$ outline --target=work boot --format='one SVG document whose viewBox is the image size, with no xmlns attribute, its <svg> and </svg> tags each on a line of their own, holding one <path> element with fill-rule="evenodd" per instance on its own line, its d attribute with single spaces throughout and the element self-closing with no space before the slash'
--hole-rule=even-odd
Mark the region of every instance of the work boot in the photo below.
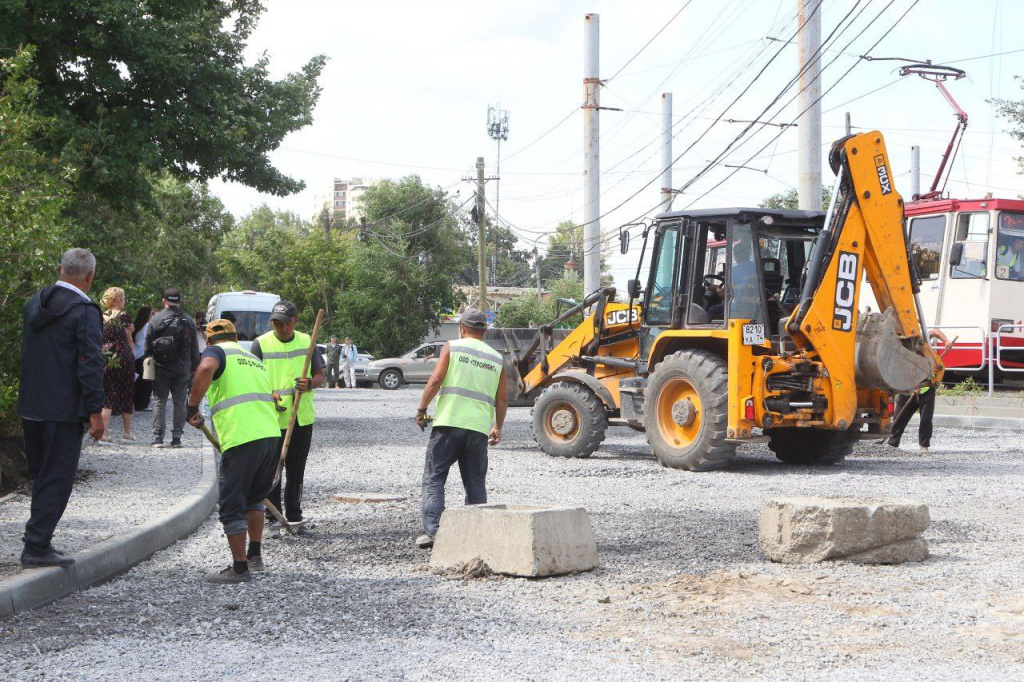
<svg viewBox="0 0 1024 682">
<path fill-rule="evenodd" d="M 183 446 L 182 445 L 180 437 L 174 437 L 172 439 L 169 447 L 174 448 L 180 448 Z"/>
<path fill-rule="evenodd" d="M 163 437 L 157 436 L 152 440 L 151 446 L 157 448 L 163 448 L 164 444 Z"/>
<path fill-rule="evenodd" d="M 434 543 L 434 537 L 427 534 L 424 534 L 416 538 L 415 543 L 418 548 L 423 549 L 428 549 L 433 547 Z"/>
<path fill-rule="evenodd" d="M 257 556 L 251 557 L 247 560 L 248 566 L 250 572 L 263 572 L 267 569 L 262 556 L 258 555 Z"/>
<path fill-rule="evenodd" d="M 218 572 L 212 572 L 206 575 L 206 581 L 215 584 L 235 584 L 250 581 L 252 578 L 250 570 L 238 574 L 230 564 L 227 568 Z"/>
<path fill-rule="evenodd" d="M 37 554 L 24 549 L 20 557 L 20 563 L 23 568 L 52 567 L 50 566 L 68 566 L 75 563 L 75 559 L 56 553 L 51 546 L 40 554 Z"/>
</svg>

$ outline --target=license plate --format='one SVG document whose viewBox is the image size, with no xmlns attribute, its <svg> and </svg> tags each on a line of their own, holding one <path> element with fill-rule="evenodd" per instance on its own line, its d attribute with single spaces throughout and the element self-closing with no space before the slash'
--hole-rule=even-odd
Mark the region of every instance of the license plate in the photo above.
<svg viewBox="0 0 1024 682">
<path fill-rule="evenodd" d="M 752 346 L 755 345 L 763 345 L 765 342 L 765 328 L 764 324 L 744 324 L 742 328 L 742 341 L 744 345 Z"/>
</svg>

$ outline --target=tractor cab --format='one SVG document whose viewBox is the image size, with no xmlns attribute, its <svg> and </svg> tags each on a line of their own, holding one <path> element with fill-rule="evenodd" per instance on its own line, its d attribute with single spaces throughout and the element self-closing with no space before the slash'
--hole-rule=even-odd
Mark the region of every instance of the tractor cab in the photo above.
<svg viewBox="0 0 1024 682">
<path fill-rule="evenodd" d="M 800 279 L 812 241 L 823 226 L 824 212 L 747 208 L 667 212 L 656 217 L 649 278 L 640 297 L 645 324 L 653 332 L 645 336 L 652 338 L 665 329 L 713 330 L 726 328 L 728 321 L 740 319 L 760 329 L 765 338 L 778 339 L 781 335 L 780 322 L 786 319 L 800 299 Z M 630 290 L 638 293 L 638 283 L 630 283 Z"/>
</svg>

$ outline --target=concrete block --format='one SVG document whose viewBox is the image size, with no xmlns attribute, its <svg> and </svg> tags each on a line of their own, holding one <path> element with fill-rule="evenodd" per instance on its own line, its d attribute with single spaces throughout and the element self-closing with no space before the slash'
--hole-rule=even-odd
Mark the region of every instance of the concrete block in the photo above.
<svg viewBox="0 0 1024 682">
<path fill-rule="evenodd" d="M 127 564 L 119 538 L 113 538 L 75 557 L 76 561 L 75 567 L 80 589 L 99 584 L 111 579 L 125 570 Z"/>
<path fill-rule="evenodd" d="M 921 536 L 930 524 L 929 507 L 916 501 L 855 498 L 774 498 L 763 504 L 760 514 L 759 543 L 770 560 L 785 563 L 808 563 L 839 559 L 872 564 L 889 564 L 924 560 L 928 555 L 926 542 Z"/>
<path fill-rule="evenodd" d="M 27 569 L 4 581 L 4 587 L 8 589 L 12 598 L 14 612 L 19 613 L 48 604 L 78 589 L 78 584 L 74 565 L 66 567 L 55 567 Z"/>
<path fill-rule="evenodd" d="M 430 566 L 435 569 L 459 569 L 475 559 L 481 559 L 492 572 L 525 577 L 540 577 L 590 570 L 598 566 L 597 548 L 592 526 L 584 509 L 570 507 L 512 505 L 494 504 L 448 509 L 443 513 L 431 556 Z"/>
</svg>

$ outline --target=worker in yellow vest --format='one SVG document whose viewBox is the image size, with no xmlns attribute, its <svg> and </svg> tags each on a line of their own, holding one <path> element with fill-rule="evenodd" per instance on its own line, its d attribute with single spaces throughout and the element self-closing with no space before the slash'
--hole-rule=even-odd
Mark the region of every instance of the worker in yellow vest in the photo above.
<svg viewBox="0 0 1024 682">
<path fill-rule="evenodd" d="M 920 412 L 919 432 L 918 436 L 919 448 L 920 452 L 927 452 L 930 448 L 933 429 L 933 418 L 935 399 L 938 383 L 934 381 L 927 386 L 921 387 L 915 394 L 899 396 L 895 408 L 896 417 L 891 426 L 891 436 L 885 441 L 892 447 L 899 448 L 902 435 L 910 419 L 916 411 Z M 948 338 L 940 330 L 932 329 L 928 333 L 930 338 L 943 344 L 947 351 L 950 345 Z"/>
<path fill-rule="evenodd" d="M 252 571 L 266 570 L 260 547 L 264 525 L 264 501 L 272 486 L 277 464 L 279 429 L 269 375 L 264 365 L 237 343 L 236 329 L 230 320 L 218 319 L 207 324 L 207 345 L 193 377 L 186 417 L 189 423 L 199 429 L 204 422 L 198 408 L 204 396 L 208 397 L 212 419 L 220 444 L 222 459 L 219 481 L 219 516 L 232 554 L 233 564 L 222 571 L 208 575 L 207 580 L 214 583 L 229 584 L 250 581 Z M 246 532 L 250 543 L 246 549 Z"/>
<path fill-rule="evenodd" d="M 298 393 L 307 393 L 299 403 L 298 414 L 286 458 L 283 475 L 284 487 L 284 506 L 281 505 L 282 489 L 281 480 L 270 493 L 269 500 L 282 511 L 287 521 L 294 523 L 304 520 L 301 504 L 305 468 L 310 448 L 315 413 L 312 390 L 323 385 L 324 373 L 323 361 L 319 352 L 314 351 L 311 358 L 310 377 L 302 377 L 302 371 L 310 343 L 310 335 L 296 331 L 298 310 L 292 302 L 282 299 L 272 309 L 270 319 L 273 329 L 254 340 L 250 352 L 263 361 L 267 368 L 274 391 L 280 398 L 279 405 L 284 408 L 278 415 L 282 443 L 294 410 L 295 398 Z M 298 530 L 297 535 L 310 536 L 312 532 L 305 525 Z"/>
<path fill-rule="evenodd" d="M 487 325 L 486 315 L 478 309 L 469 308 L 460 316 L 460 340 L 445 343 L 436 366 L 423 392 L 416 418 L 417 424 L 424 428 L 429 424 L 433 425 L 427 450 L 422 486 L 422 520 L 425 533 L 415 540 L 419 548 L 431 548 L 445 507 L 444 488 L 450 467 L 457 462 L 466 493 L 465 504 L 486 504 L 486 475 L 488 463 L 488 445 L 495 445 L 499 442 L 507 408 L 506 381 L 501 354 L 482 341 Z M 428 417 L 427 410 L 434 397 L 439 395 L 434 418 Z"/>
</svg>

